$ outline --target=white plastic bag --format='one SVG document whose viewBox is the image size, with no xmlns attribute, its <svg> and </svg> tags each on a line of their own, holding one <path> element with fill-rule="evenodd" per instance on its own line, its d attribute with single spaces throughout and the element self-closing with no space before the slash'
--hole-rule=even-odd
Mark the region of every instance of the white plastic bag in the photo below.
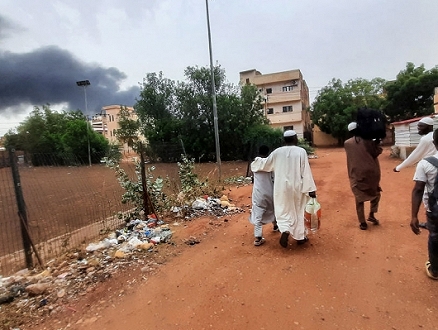
<svg viewBox="0 0 438 330">
<path fill-rule="evenodd" d="M 310 198 L 310 199 L 306 205 L 304 214 L 305 222 L 305 227 L 309 230 L 314 233 L 320 228 L 321 220 L 321 206 L 319 202 L 318 202 L 316 198 Z"/>
</svg>

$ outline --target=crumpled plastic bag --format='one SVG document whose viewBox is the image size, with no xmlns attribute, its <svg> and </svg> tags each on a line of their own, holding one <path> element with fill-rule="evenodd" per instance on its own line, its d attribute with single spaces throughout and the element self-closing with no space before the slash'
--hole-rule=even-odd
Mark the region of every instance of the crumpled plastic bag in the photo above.
<svg viewBox="0 0 438 330">
<path fill-rule="evenodd" d="M 314 233 L 320 228 L 321 220 L 321 206 L 319 202 L 318 202 L 316 198 L 310 198 L 310 199 L 306 205 L 304 214 L 305 222 L 305 227 L 309 230 Z"/>
</svg>

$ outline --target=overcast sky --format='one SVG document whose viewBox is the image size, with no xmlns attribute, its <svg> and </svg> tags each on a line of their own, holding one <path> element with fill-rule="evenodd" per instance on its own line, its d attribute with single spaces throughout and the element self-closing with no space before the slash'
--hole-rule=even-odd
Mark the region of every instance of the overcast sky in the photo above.
<svg viewBox="0 0 438 330">
<path fill-rule="evenodd" d="M 164 77 L 174 80 L 184 80 L 184 69 L 188 66 L 209 66 L 209 56 L 205 0 L 74 0 L 0 0 L 0 136 L 20 123 L 33 107 L 49 103 L 54 110 L 85 110 L 84 89 L 76 86 L 76 81 L 88 79 L 92 84 L 87 88 L 88 114 L 98 113 L 102 106 L 113 104 L 133 105 L 139 94 L 139 85 L 147 73 L 163 71 Z M 345 82 L 350 79 L 380 77 L 390 81 L 411 61 L 417 66 L 424 64 L 427 70 L 438 65 L 438 0 L 335 0 L 209 0 L 209 9 L 214 61 L 225 69 L 228 81 L 237 85 L 240 71 L 255 69 L 263 73 L 300 69 L 309 87 L 311 102 L 319 90 L 333 78 L 338 78 Z"/>
</svg>

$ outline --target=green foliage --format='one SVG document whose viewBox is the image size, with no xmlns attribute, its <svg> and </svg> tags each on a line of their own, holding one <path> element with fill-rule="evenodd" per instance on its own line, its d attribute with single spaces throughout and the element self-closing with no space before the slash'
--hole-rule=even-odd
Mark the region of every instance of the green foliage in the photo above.
<svg viewBox="0 0 438 330">
<path fill-rule="evenodd" d="M 309 144 L 305 139 L 301 138 L 299 138 L 298 141 L 298 146 L 301 147 L 306 150 L 307 154 L 314 154 L 314 148 L 311 146 Z"/>
<path fill-rule="evenodd" d="M 64 112 L 57 112 L 50 109 L 48 104 L 41 109 L 35 106 L 31 113 L 17 128 L 17 134 L 11 132 L 6 135 L 6 145 L 9 147 L 14 147 L 18 150 L 22 150 L 31 155 L 33 165 L 48 164 L 55 164 L 88 163 L 88 140 L 90 144 L 91 157 L 92 163 L 98 163 L 108 150 L 108 141 L 101 135 L 90 128 L 88 123 L 83 115 L 80 111 Z"/>
<path fill-rule="evenodd" d="M 122 157 L 122 153 L 120 152 L 120 148 L 119 144 L 115 143 L 110 143 L 109 146 L 108 153 L 106 157 L 113 160 L 115 162 L 119 162 Z"/>
<path fill-rule="evenodd" d="M 269 147 L 271 151 L 281 146 L 283 142 L 283 130 L 278 128 L 273 128 L 266 124 L 261 125 L 255 125 L 249 128 L 243 142 L 246 143 L 249 147 L 250 152 L 249 153 L 248 160 L 252 160 L 257 156 L 258 150 L 261 145 L 265 145 Z"/>
<path fill-rule="evenodd" d="M 185 155 L 181 155 L 182 161 L 177 163 L 179 169 L 178 173 L 181 183 L 182 191 L 185 193 L 190 192 L 194 187 L 201 186 L 201 182 L 199 180 L 197 175 L 193 172 L 194 168 L 194 159 L 188 159 Z"/>
<path fill-rule="evenodd" d="M 387 83 L 385 87 L 387 103 L 385 109 L 385 113 L 389 116 L 391 121 L 398 121 L 428 115 L 434 112 L 433 103 L 434 88 L 438 86 L 438 65 L 429 70 L 425 70 L 424 65 L 417 67 L 412 63 L 408 62 L 406 66 L 405 70 L 400 71 L 395 80 Z"/>
<path fill-rule="evenodd" d="M 367 107 L 381 110 L 384 105 L 383 90 L 384 80 L 380 78 L 375 78 L 370 81 L 359 78 L 360 79 L 350 80 L 344 85 L 340 79 L 334 79 L 326 86 L 319 91 L 312 105 L 310 114 L 314 124 L 318 125 L 322 131 L 338 139 L 340 145 L 345 140 L 348 134 L 347 127 L 348 123 L 354 120 L 357 109 L 361 107 Z"/>
<path fill-rule="evenodd" d="M 177 205 L 185 207 L 193 202 L 197 197 L 206 195 L 211 196 L 216 196 L 222 191 L 217 184 L 209 184 L 208 180 L 200 181 L 194 171 L 194 159 L 189 159 L 182 154 L 182 161 L 177 163 L 179 168 L 180 190 L 175 191 L 173 195 L 169 195 L 164 193 L 165 188 L 170 188 L 170 181 L 168 177 L 164 178 L 158 177 L 154 179 L 153 172 L 156 166 L 146 167 L 146 184 L 149 196 L 156 212 L 162 214 L 170 210 L 171 207 Z M 106 165 L 114 170 L 119 183 L 125 192 L 122 196 L 122 203 L 132 205 L 134 209 L 124 214 L 120 213 L 119 217 L 128 221 L 132 219 L 141 218 L 144 209 L 143 200 L 143 187 L 141 173 L 141 164 L 136 162 L 135 178 L 131 179 L 128 175 L 125 170 L 121 168 L 117 160 L 109 158 L 105 158 Z"/>
<path fill-rule="evenodd" d="M 140 125 L 139 121 L 132 119 L 130 112 L 126 106 L 121 106 L 118 115 L 118 123 L 119 127 L 116 132 L 116 137 L 122 142 L 127 144 L 131 148 L 135 149 L 136 143 L 138 140 Z"/>
<path fill-rule="evenodd" d="M 143 188 L 141 172 L 141 165 L 138 161 L 135 166 L 135 178 L 132 180 L 123 168 L 121 168 L 117 160 L 109 158 L 105 158 L 106 166 L 107 166 L 114 170 L 118 181 L 120 185 L 125 191 L 122 196 L 122 203 L 132 205 L 133 209 L 125 214 L 119 214 L 119 217 L 122 217 L 126 220 L 136 219 L 141 217 L 144 211 L 143 198 Z M 162 190 L 167 182 L 168 184 L 168 178 L 154 178 L 153 173 L 156 167 L 152 166 L 146 168 L 146 185 L 149 196 L 156 212 L 161 213 L 169 208 L 169 200 Z"/>
<path fill-rule="evenodd" d="M 162 73 L 157 74 L 153 73 L 148 74 L 144 80 L 140 97 L 135 106 L 140 122 L 140 126 L 147 139 L 152 152 L 163 160 L 170 160 L 178 158 L 180 154 L 176 148 L 173 156 L 168 155 L 169 149 L 161 147 L 166 144 L 175 146 L 184 145 L 186 154 L 199 160 L 215 160 L 215 140 L 211 80 L 209 67 L 188 67 L 185 71 L 186 81 L 176 83 L 168 79 L 163 78 Z M 220 146 L 222 159 L 244 159 L 249 151 L 245 139 L 248 132 L 254 125 L 266 124 L 267 122 L 262 110 L 261 98 L 255 86 L 244 86 L 240 89 L 226 83 L 225 71 L 219 66 L 215 66 L 214 71 Z"/>
<path fill-rule="evenodd" d="M 199 180 L 198 176 L 194 172 L 195 158 L 188 159 L 185 155 L 181 155 L 182 161 L 177 163 L 179 170 L 178 172 L 181 185 L 181 194 L 178 194 L 180 198 L 179 199 L 180 204 L 185 205 L 189 204 L 194 201 L 198 197 L 206 195 L 211 196 L 215 196 L 224 188 L 219 189 L 218 185 L 213 183 L 209 183 L 207 179 L 203 181 Z"/>
</svg>

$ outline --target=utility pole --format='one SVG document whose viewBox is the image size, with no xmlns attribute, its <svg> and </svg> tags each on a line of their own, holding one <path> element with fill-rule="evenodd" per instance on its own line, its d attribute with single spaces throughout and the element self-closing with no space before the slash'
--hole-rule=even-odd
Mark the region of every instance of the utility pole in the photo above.
<svg viewBox="0 0 438 330">
<path fill-rule="evenodd" d="M 89 165 L 91 168 L 92 163 L 91 162 L 91 158 L 90 141 L 89 128 L 89 124 L 87 114 L 88 114 L 87 101 L 86 87 L 90 85 L 90 84 L 89 80 L 84 80 L 82 81 L 78 81 L 76 82 L 77 86 L 83 86 L 84 90 L 85 100 L 85 116 L 87 128 L 87 135 L 88 153 L 88 157 Z"/>
<path fill-rule="evenodd" d="M 220 148 L 218 128 L 218 120 L 217 109 L 216 94 L 215 87 L 214 70 L 213 63 L 212 48 L 211 37 L 210 26 L 209 15 L 208 4 L 208 0 L 206 0 L 206 14 L 207 18 L 208 38 L 209 45 L 210 63 L 211 78 L 212 92 L 213 105 L 214 127 L 215 139 L 216 155 L 219 177 L 219 181 L 221 181 L 221 165 Z"/>
</svg>

